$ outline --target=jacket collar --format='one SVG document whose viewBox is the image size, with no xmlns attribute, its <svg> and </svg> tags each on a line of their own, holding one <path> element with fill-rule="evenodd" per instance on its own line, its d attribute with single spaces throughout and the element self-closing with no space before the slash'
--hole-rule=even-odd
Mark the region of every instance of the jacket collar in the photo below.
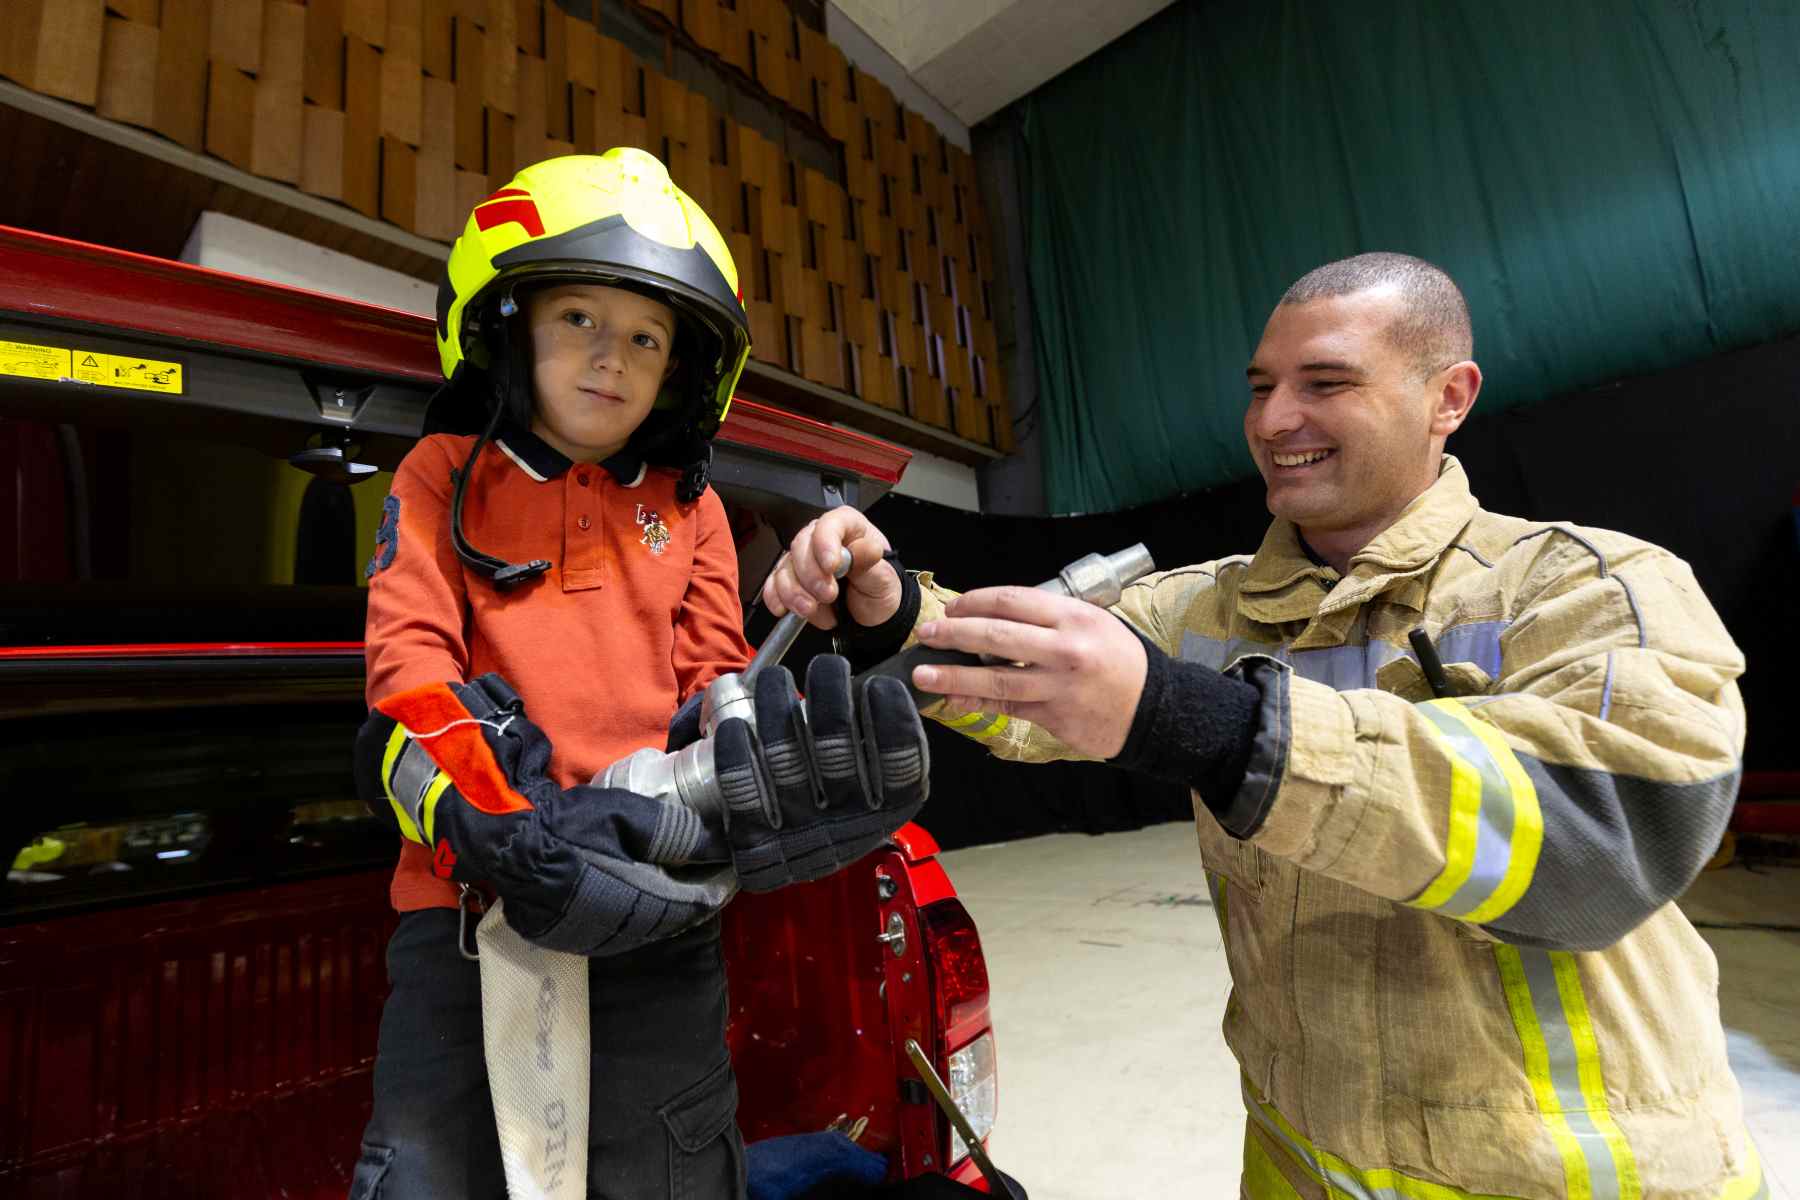
<svg viewBox="0 0 1800 1200">
<path fill-rule="evenodd" d="M 572 460 L 528 429 L 520 427 L 509 419 L 503 418 L 494 440 L 497 447 L 521 470 L 536 482 L 546 482 L 560 477 L 574 465 Z M 644 461 L 629 446 L 599 464 L 622 486 L 634 487 L 641 483 L 646 469 Z"/>
<path fill-rule="evenodd" d="M 1444 455 L 1437 481 L 1404 509 L 1398 518 L 1351 558 L 1349 575 L 1341 578 L 1333 567 L 1311 561 L 1292 522 L 1280 518 L 1272 523 L 1240 587 L 1239 608 L 1253 620 L 1268 623 L 1300 620 L 1352 607 L 1382 591 L 1395 590 L 1394 600 L 1423 609 L 1423 586 L 1401 587 L 1402 581 L 1416 580 L 1449 546 L 1480 508 L 1455 457 Z"/>
</svg>

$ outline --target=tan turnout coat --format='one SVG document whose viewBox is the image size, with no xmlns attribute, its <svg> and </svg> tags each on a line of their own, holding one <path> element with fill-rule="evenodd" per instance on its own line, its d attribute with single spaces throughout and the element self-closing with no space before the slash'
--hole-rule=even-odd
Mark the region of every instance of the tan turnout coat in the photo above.
<svg viewBox="0 0 1800 1200">
<path fill-rule="evenodd" d="M 1159 573 L 1131 587 L 1115 611 L 1172 657 L 1237 674 L 1262 692 L 1262 727 L 1240 795 L 1195 805 L 1200 847 L 1234 982 L 1223 1030 L 1242 1068 L 1247 1123 L 1244 1196 L 1695 1200 L 1766 1195 L 1722 1039 L 1715 957 L 1672 901 L 1714 849 L 1736 793 L 1744 724 L 1736 681 L 1744 661 L 1684 563 L 1657 547 L 1616 533 L 1483 512 L 1456 461 L 1446 456 L 1438 481 L 1339 573 L 1308 558 L 1291 523 L 1275 521 L 1257 553 Z M 1034 762 L 1075 756 L 1046 732 L 1002 715 L 936 715 L 1005 758 Z M 1407 641 L 1422 626 L 1444 660 L 1455 698 L 1434 699 Z M 949 593 L 924 574 L 921 622 L 940 614 Z"/>
</svg>

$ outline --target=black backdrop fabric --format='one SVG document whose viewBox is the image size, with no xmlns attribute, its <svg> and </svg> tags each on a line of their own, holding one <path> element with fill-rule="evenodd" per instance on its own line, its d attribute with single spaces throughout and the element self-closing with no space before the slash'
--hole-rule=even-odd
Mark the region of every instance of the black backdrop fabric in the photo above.
<svg viewBox="0 0 1800 1200">
<path fill-rule="evenodd" d="M 1460 459 L 1482 504 L 1494 512 L 1616 529 L 1664 546 L 1689 562 L 1749 660 L 1743 687 L 1749 714 L 1748 770 L 1800 770 L 1793 682 L 1799 662 L 1793 628 L 1800 613 L 1800 543 L 1795 526 L 1800 468 L 1800 338 L 1761 346 L 1533 406 L 1472 419 L 1447 448 Z M 1037 583 L 1080 555 L 1146 542 L 1160 567 L 1170 567 L 1256 550 L 1268 522 L 1260 480 L 1251 480 L 1136 509 L 1081 517 L 982 517 L 901 496 L 886 497 L 870 510 L 909 568 L 934 570 L 945 585 L 960 590 L 1006 583 Z M 995 760 L 976 743 L 931 723 L 933 794 L 919 820 L 946 849 L 1060 831 L 1099 833 L 1192 816 L 1186 791 L 1094 764 L 1018 765 Z"/>
</svg>

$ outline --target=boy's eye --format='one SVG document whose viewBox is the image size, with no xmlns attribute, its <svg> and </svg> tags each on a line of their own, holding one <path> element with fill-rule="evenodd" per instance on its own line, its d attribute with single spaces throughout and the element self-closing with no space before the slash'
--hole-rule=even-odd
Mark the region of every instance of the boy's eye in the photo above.
<svg viewBox="0 0 1800 1200">
<path fill-rule="evenodd" d="M 592 317 L 585 313 L 578 310 L 569 310 L 563 316 L 563 320 L 568 324 L 574 327 L 586 329 L 594 328 L 595 324 Z"/>
<path fill-rule="evenodd" d="M 653 350 L 659 347 L 659 343 L 656 338 L 651 334 L 641 332 L 633 336 L 633 342 L 640 347 Z"/>
</svg>

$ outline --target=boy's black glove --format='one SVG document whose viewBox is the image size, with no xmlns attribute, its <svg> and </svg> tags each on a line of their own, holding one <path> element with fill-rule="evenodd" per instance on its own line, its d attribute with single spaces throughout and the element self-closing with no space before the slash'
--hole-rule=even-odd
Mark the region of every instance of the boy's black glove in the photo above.
<svg viewBox="0 0 1800 1200">
<path fill-rule="evenodd" d="M 715 914 L 734 893 L 727 846 L 690 811 L 617 788 L 561 787 L 547 777 L 552 748 L 546 735 L 526 718 L 521 700 L 499 676 L 490 673 L 468 684 L 433 684 L 383 699 L 358 735 L 356 762 L 359 792 L 372 811 L 392 822 L 403 836 L 432 848 L 435 873 L 458 882 L 488 882 L 506 901 L 505 918 L 523 937 L 548 948 L 591 956 L 614 955 L 690 928 Z"/>
<path fill-rule="evenodd" d="M 852 679 L 848 662 L 838 655 L 817 655 L 809 662 L 805 702 L 796 693 L 791 673 L 779 666 L 761 671 L 755 682 L 756 730 L 736 719 L 723 722 L 714 734 L 716 775 L 725 804 L 726 834 L 732 860 L 744 889 L 759 892 L 828 875 L 876 849 L 918 812 L 929 792 L 929 753 L 922 722 L 904 686 L 894 679 Z M 671 725 L 670 750 L 677 750 L 698 733 L 698 721 L 683 719 L 685 708 Z"/>
</svg>

